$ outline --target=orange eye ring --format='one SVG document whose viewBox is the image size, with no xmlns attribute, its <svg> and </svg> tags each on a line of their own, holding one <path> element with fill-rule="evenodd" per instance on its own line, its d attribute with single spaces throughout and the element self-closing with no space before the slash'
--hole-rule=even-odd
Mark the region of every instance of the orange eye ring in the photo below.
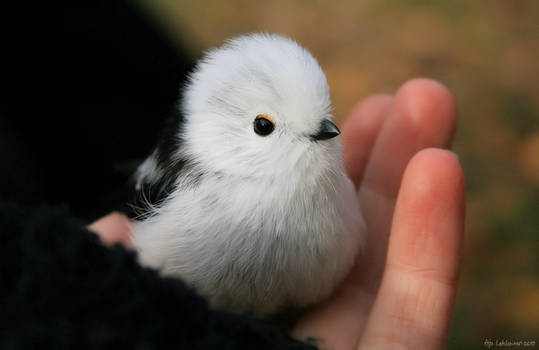
<svg viewBox="0 0 539 350">
<path fill-rule="evenodd" d="M 264 114 L 260 114 L 256 116 L 255 121 L 256 119 L 260 119 L 262 118 L 267 120 L 273 124 L 274 126 L 275 124 L 275 123 L 272 118 L 271 118 L 268 116 Z"/>
<path fill-rule="evenodd" d="M 263 136 L 269 135 L 273 131 L 275 127 L 275 123 L 271 118 L 266 115 L 262 114 L 259 114 L 255 119 L 253 124 L 254 126 L 254 130 L 258 135 Z"/>
</svg>

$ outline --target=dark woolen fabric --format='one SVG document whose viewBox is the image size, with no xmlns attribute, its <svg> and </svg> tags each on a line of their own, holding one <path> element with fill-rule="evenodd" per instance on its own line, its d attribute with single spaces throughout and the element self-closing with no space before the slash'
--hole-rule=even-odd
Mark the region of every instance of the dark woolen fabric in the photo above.
<svg viewBox="0 0 539 350">
<path fill-rule="evenodd" d="M 267 326 L 246 317 L 210 311 L 205 301 L 178 279 L 162 278 L 153 270 L 141 267 L 137 264 L 135 254 L 119 245 L 108 248 L 101 244 L 96 235 L 82 228 L 80 223 L 72 219 L 62 210 L 48 208 L 30 209 L 4 203 L 0 205 L 0 349 L 267 349 L 312 349 L 312 347 L 289 339 Z"/>
</svg>

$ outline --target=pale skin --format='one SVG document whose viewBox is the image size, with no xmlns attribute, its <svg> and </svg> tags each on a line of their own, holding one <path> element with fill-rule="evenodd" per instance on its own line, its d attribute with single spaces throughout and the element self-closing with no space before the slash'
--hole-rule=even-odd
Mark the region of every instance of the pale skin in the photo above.
<svg viewBox="0 0 539 350">
<path fill-rule="evenodd" d="M 362 100 L 352 109 L 341 128 L 345 166 L 350 177 L 355 183 L 368 230 L 367 248 L 350 274 L 330 299 L 312 308 L 298 322 L 291 334 L 294 338 L 312 342 L 320 349 L 445 349 L 456 288 L 463 235 L 464 211 L 464 177 L 457 157 L 448 150 L 457 124 L 457 110 L 453 95 L 442 85 L 429 79 L 414 79 L 404 84 L 394 95 L 373 95 Z M 127 218 L 116 212 L 93 223 L 89 228 L 98 233 L 106 243 L 120 242 L 129 246 L 129 227 Z"/>
</svg>

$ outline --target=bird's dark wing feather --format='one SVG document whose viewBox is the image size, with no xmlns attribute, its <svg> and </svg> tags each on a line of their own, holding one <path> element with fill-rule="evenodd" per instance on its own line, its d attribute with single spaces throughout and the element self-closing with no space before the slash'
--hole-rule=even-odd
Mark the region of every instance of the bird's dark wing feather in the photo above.
<svg viewBox="0 0 539 350">
<path fill-rule="evenodd" d="M 182 146 L 184 142 L 183 133 L 185 118 L 180 109 L 178 107 L 166 120 L 163 126 L 155 151 L 151 156 L 155 158 L 155 162 L 159 170 L 159 175 L 154 178 L 145 178 L 138 188 L 135 186 L 138 180 L 134 176 L 131 180 L 130 187 L 131 189 L 126 212 L 129 217 L 133 219 L 143 219 L 148 214 L 148 210 L 153 207 L 158 207 L 174 190 L 178 177 L 182 176 L 186 169 L 191 168 L 190 162 L 186 158 L 179 156 Z"/>
</svg>

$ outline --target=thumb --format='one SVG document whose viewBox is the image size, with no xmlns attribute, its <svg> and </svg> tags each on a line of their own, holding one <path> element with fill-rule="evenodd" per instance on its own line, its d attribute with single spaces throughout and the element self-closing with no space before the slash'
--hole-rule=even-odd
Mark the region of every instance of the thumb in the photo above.
<svg viewBox="0 0 539 350">
<path fill-rule="evenodd" d="M 126 216 L 117 212 L 114 212 L 99 219 L 88 226 L 87 228 L 99 235 L 102 241 L 107 244 L 121 243 L 127 247 L 132 247 L 131 237 L 130 222 Z"/>
<path fill-rule="evenodd" d="M 389 343 L 405 348 L 426 349 L 435 349 L 444 348 L 447 338 L 457 281 L 463 230 L 464 204 L 464 181 L 462 171 L 456 157 L 450 152 L 437 149 L 426 149 L 415 155 L 410 162 L 405 171 L 398 197 L 390 235 L 387 262 L 379 292 L 369 318 L 359 348 L 372 349 L 387 348 Z"/>
</svg>

